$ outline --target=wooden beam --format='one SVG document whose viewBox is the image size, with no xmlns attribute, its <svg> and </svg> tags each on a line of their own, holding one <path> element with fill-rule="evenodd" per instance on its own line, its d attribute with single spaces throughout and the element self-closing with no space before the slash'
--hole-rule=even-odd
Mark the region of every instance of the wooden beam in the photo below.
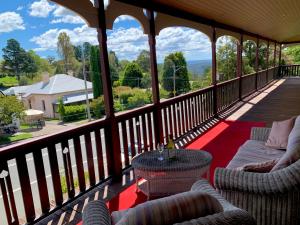
<svg viewBox="0 0 300 225">
<path fill-rule="evenodd" d="M 215 27 L 212 27 L 212 40 L 211 44 L 212 54 L 212 76 L 213 94 L 213 111 L 215 117 L 218 113 L 217 90 L 217 70 L 216 53 L 216 31 Z"/>
<path fill-rule="evenodd" d="M 222 29 L 223 29 L 238 33 L 241 33 L 248 36 L 257 37 L 264 40 L 269 41 L 275 42 L 277 41 L 251 32 L 246 31 L 241 28 L 236 27 L 229 25 L 210 19 L 197 15 L 190 13 L 180 9 L 162 4 L 163 3 L 154 2 L 150 0 L 115 0 L 117 1 L 125 3 L 136 6 L 142 8 L 150 9 L 151 10 L 162 13 L 172 16 L 192 21 Z"/>
<path fill-rule="evenodd" d="M 113 94 L 110 74 L 107 44 L 106 24 L 105 17 L 105 12 L 104 5 L 102 0 L 95 0 L 96 7 L 98 8 L 98 14 L 99 28 L 97 29 L 100 52 L 101 74 L 103 87 L 104 101 L 105 105 L 106 119 L 110 121 L 110 125 L 105 127 L 105 137 L 107 146 L 107 150 L 110 155 L 111 159 L 113 159 L 114 165 L 111 172 L 117 178 L 119 178 L 122 172 L 121 154 L 120 147 L 120 143 L 118 123 L 117 123 L 114 112 Z"/>
<path fill-rule="evenodd" d="M 243 34 L 240 34 L 240 38 L 239 43 L 237 47 L 237 75 L 239 79 L 239 98 L 241 101 L 242 97 L 242 72 L 243 74 L 242 69 L 242 60 L 243 44 Z"/>
<path fill-rule="evenodd" d="M 281 62 L 282 52 L 282 44 L 280 44 L 279 47 L 279 64 L 278 62 L 279 66 L 281 66 Z"/>
<path fill-rule="evenodd" d="M 267 45 L 267 57 L 266 62 L 267 66 L 266 75 L 266 81 L 268 84 L 268 80 L 269 66 L 269 51 L 270 43 L 268 40 Z"/>
<path fill-rule="evenodd" d="M 256 51 L 255 66 L 256 75 L 255 80 L 255 90 L 258 90 L 258 79 L 259 63 L 259 38 L 257 38 L 256 41 Z"/>
<path fill-rule="evenodd" d="M 155 109 L 154 107 L 154 112 L 153 116 L 154 122 L 155 138 L 158 143 L 163 143 L 163 135 L 162 120 L 160 103 L 159 88 L 158 74 L 157 65 L 156 46 L 155 29 L 155 23 L 154 12 L 151 10 L 147 10 L 147 14 L 149 22 L 149 32 L 148 36 L 150 52 L 150 60 L 151 72 L 152 90 L 153 102 Z"/>
<path fill-rule="evenodd" d="M 277 51 L 276 53 L 277 48 L 277 44 L 275 41 L 274 48 L 274 58 L 273 67 L 277 66 L 276 65 L 276 55 Z"/>
</svg>

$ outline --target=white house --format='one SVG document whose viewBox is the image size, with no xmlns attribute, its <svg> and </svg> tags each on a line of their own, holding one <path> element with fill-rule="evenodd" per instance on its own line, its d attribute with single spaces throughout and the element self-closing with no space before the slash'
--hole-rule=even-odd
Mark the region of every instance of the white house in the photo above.
<svg viewBox="0 0 300 225">
<path fill-rule="evenodd" d="M 4 94 L 9 95 L 16 95 L 22 100 L 24 104 L 27 109 L 34 109 L 44 111 L 44 115 L 49 118 L 54 118 L 58 116 L 56 112 L 57 110 L 58 100 L 61 96 L 63 98 L 64 104 L 76 104 L 84 102 L 86 99 L 85 83 L 84 80 L 68 75 L 62 74 L 58 74 L 52 77 L 46 76 L 44 77 L 43 81 L 31 85 L 25 86 L 19 86 L 10 88 L 4 91 Z M 87 82 L 88 99 L 93 99 L 92 86 L 92 82 Z"/>
</svg>

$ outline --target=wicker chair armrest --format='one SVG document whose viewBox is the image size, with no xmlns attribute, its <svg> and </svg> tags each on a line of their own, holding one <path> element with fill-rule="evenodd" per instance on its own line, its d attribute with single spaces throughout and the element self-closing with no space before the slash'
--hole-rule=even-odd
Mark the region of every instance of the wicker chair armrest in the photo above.
<svg viewBox="0 0 300 225">
<path fill-rule="evenodd" d="M 255 225 L 257 224 L 254 218 L 247 212 L 239 209 L 239 210 L 226 211 L 224 212 L 218 213 L 204 217 L 199 218 L 188 221 L 182 223 L 178 223 L 178 225 L 229 225 Z"/>
<path fill-rule="evenodd" d="M 271 128 L 259 127 L 254 127 L 251 129 L 251 133 L 250 138 L 252 140 L 263 141 L 267 141 L 271 130 Z"/>
<path fill-rule="evenodd" d="M 266 194 L 275 194 L 286 193 L 289 191 L 300 190 L 300 159 L 294 163 L 286 168 L 276 171 L 268 173 L 261 173 L 247 172 L 222 168 L 218 168 L 215 170 L 214 183 L 216 189 L 221 190 L 239 191 L 244 192 Z"/>
<path fill-rule="evenodd" d="M 238 208 L 234 206 L 230 203 L 224 198 L 209 184 L 207 180 L 201 179 L 193 184 L 191 188 L 191 191 L 198 191 L 206 193 L 214 197 L 219 201 L 222 206 L 224 211 L 228 211 L 237 210 Z"/>
<path fill-rule="evenodd" d="M 101 200 L 96 200 L 98 201 L 93 201 L 88 203 L 83 212 L 82 218 L 83 222 L 83 225 L 111 225 L 111 217 L 108 209 L 105 202 Z"/>
</svg>

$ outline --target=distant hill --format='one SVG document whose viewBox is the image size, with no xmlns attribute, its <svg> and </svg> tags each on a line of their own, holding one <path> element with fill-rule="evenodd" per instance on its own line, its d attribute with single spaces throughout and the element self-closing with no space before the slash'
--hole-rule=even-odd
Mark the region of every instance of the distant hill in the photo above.
<svg viewBox="0 0 300 225">
<path fill-rule="evenodd" d="M 199 76 L 203 75 L 204 70 L 208 67 L 211 67 L 211 60 L 194 60 L 192 61 L 187 61 L 187 64 L 189 72 L 193 73 L 191 74 L 199 75 Z"/>
<path fill-rule="evenodd" d="M 193 77 L 195 77 L 202 76 L 204 71 L 207 67 L 211 67 L 211 60 L 190 60 L 192 61 L 187 61 L 187 66 L 190 73 L 192 73 Z M 162 71 L 163 65 L 162 63 L 159 63 L 158 66 L 159 71 Z"/>
</svg>

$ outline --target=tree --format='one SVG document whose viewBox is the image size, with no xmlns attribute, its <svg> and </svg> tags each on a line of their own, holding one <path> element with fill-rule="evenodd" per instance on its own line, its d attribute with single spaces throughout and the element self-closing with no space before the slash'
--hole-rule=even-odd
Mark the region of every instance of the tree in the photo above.
<svg viewBox="0 0 300 225">
<path fill-rule="evenodd" d="M 219 81 L 224 81 L 232 79 L 236 77 L 237 77 L 237 41 L 235 38 L 231 37 L 223 37 L 217 49 L 217 65 L 219 77 Z"/>
<path fill-rule="evenodd" d="M 55 61 L 55 57 L 51 56 L 47 56 L 47 59 L 50 65 L 54 65 L 53 64 Z"/>
<path fill-rule="evenodd" d="M 93 86 L 93 91 L 94 99 L 96 99 L 102 95 L 103 93 L 101 76 L 100 71 L 99 54 L 99 50 L 98 46 L 92 46 L 90 50 L 90 68 L 89 70 L 91 74 Z"/>
<path fill-rule="evenodd" d="M 283 57 L 281 58 L 285 58 L 286 61 L 290 61 L 291 64 L 300 64 L 300 46 L 292 46 L 290 47 L 289 47 L 285 49 L 284 50 L 282 55 Z"/>
<path fill-rule="evenodd" d="M 163 68 L 162 83 L 164 89 L 172 93 L 172 96 L 177 95 L 184 93 L 185 93 L 191 90 L 191 86 L 190 86 L 188 73 L 186 61 L 182 52 L 175 52 L 165 57 L 164 62 Z M 175 80 L 175 93 L 173 93 L 174 87 L 174 78 Z M 174 75 L 174 70 L 175 72 L 175 78 Z"/>
<path fill-rule="evenodd" d="M 7 125 L 12 123 L 14 118 L 18 118 L 22 119 L 24 116 L 24 111 L 25 109 L 21 101 L 18 100 L 16 96 L 0 96 L 0 120 L 2 125 Z"/>
<path fill-rule="evenodd" d="M 139 87 L 141 86 L 141 82 L 143 75 L 141 69 L 138 64 L 134 63 L 128 63 L 126 67 L 124 73 L 124 75 L 122 83 L 123 86 L 129 86 L 133 88 L 134 87 Z"/>
<path fill-rule="evenodd" d="M 71 66 L 72 61 L 75 57 L 74 49 L 71 43 L 70 38 L 65 32 L 59 33 L 57 45 L 57 49 L 59 56 L 63 59 L 65 70 L 65 72 L 66 74 L 71 67 L 70 64 Z"/>
<path fill-rule="evenodd" d="M 112 84 L 115 81 L 119 80 L 120 63 L 119 62 L 118 58 L 115 52 L 114 51 L 110 51 L 108 55 L 109 59 L 110 72 L 111 74 Z"/>
<path fill-rule="evenodd" d="M 104 116 L 105 114 L 104 102 L 104 98 L 103 96 L 99 96 L 98 98 L 93 100 L 91 103 L 91 107 L 92 111 L 98 119 L 99 118 L 100 118 Z"/>
<path fill-rule="evenodd" d="M 140 67 L 143 72 L 145 73 L 150 72 L 150 52 L 146 50 L 142 50 L 137 59 L 136 62 Z"/>
<path fill-rule="evenodd" d="M 16 76 L 19 81 L 20 79 L 20 75 L 23 73 L 34 73 L 37 71 L 37 67 L 35 63 L 33 58 L 20 46 L 19 42 L 14 39 L 9 39 L 7 42 L 7 46 L 1 50 L 3 50 L 3 60 L 4 58 L 3 69 L 7 72 Z"/>
<path fill-rule="evenodd" d="M 36 72 L 38 72 L 40 74 L 44 72 L 48 72 L 49 74 L 53 74 L 54 72 L 54 68 L 49 62 L 47 59 L 42 58 L 38 55 L 32 50 L 28 51 L 28 53 L 33 60 L 35 64 L 37 69 Z"/>
<path fill-rule="evenodd" d="M 58 110 L 56 111 L 60 114 L 60 118 L 63 122 L 65 115 L 65 108 L 64 104 L 63 99 L 61 96 L 58 100 Z"/>
</svg>

